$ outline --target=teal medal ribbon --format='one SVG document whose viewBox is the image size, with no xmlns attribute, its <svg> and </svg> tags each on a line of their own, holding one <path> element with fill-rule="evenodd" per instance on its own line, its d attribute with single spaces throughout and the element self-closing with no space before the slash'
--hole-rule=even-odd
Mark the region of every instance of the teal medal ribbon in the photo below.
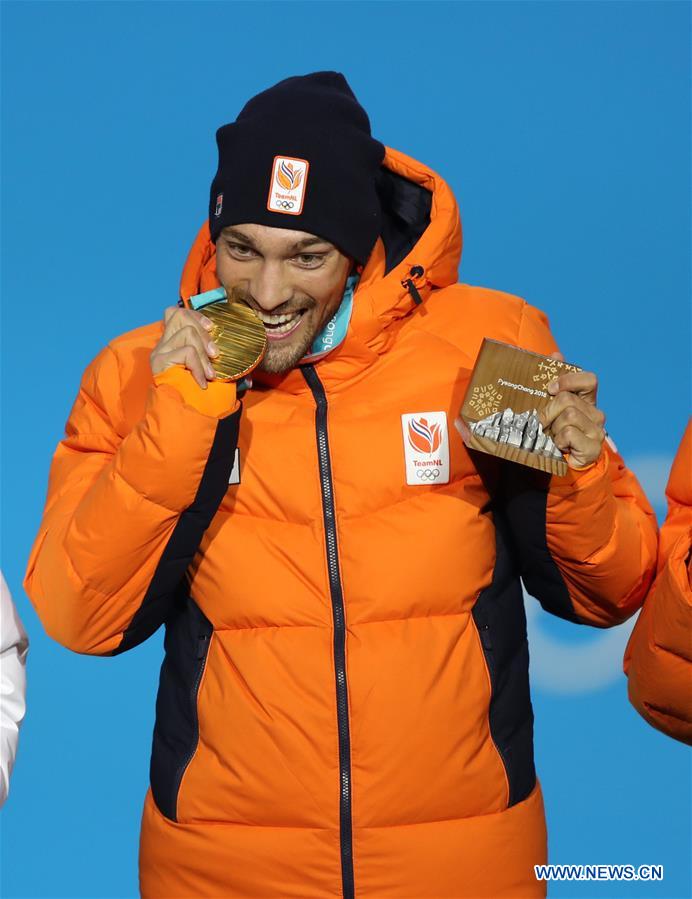
<svg viewBox="0 0 692 899">
<path fill-rule="evenodd" d="M 346 336 L 353 311 L 353 296 L 359 280 L 360 275 L 351 275 L 347 280 L 342 301 L 335 314 L 327 323 L 320 333 L 315 339 L 309 352 L 301 359 L 299 364 L 305 364 L 314 362 L 322 358 L 342 343 Z"/>
</svg>

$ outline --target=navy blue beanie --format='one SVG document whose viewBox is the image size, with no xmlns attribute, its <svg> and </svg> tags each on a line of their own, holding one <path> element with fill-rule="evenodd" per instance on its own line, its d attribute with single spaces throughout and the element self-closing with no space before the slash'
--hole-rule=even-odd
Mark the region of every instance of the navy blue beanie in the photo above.
<svg viewBox="0 0 692 899">
<path fill-rule="evenodd" d="M 307 232 L 333 242 L 343 253 L 364 265 L 380 233 L 381 215 L 375 180 L 384 156 L 384 145 L 372 138 L 369 118 L 341 73 L 320 72 L 288 78 L 250 99 L 233 123 L 220 127 L 216 135 L 219 154 L 218 169 L 211 187 L 209 218 L 211 236 L 214 243 L 223 228 L 232 224 L 251 223 Z"/>
</svg>

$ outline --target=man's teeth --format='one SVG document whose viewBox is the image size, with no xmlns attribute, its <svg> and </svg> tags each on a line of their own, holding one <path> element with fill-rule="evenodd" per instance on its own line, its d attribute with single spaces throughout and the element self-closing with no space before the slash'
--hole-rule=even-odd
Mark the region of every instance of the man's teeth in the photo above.
<svg viewBox="0 0 692 899">
<path fill-rule="evenodd" d="M 260 312 L 257 313 L 262 321 L 266 326 L 270 327 L 273 333 L 282 333 L 288 331 L 294 326 L 298 319 L 302 314 L 302 310 L 288 314 L 278 315 L 271 315 Z"/>
</svg>

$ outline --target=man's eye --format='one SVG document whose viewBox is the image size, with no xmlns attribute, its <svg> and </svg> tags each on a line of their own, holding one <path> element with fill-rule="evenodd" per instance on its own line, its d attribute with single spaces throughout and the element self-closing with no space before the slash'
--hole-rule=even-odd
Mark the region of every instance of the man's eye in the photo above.
<svg viewBox="0 0 692 899">
<path fill-rule="evenodd" d="M 239 257 L 248 258 L 254 255 L 255 251 L 251 248 L 247 246 L 233 243 L 229 243 L 228 246 L 231 251 L 235 255 Z"/>
<path fill-rule="evenodd" d="M 300 264 L 306 267 L 317 267 L 322 261 L 324 257 L 323 254 L 300 254 L 294 258 L 296 258 Z"/>
</svg>

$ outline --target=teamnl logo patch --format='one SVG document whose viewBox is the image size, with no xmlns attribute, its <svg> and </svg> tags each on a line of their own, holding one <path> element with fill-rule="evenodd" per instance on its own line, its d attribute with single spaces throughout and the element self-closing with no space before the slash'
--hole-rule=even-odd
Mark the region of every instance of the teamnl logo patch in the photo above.
<svg viewBox="0 0 692 899">
<path fill-rule="evenodd" d="M 402 423 L 406 470 L 406 481 L 407 485 L 444 484 L 449 482 L 449 450 L 447 420 L 445 411 L 402 414 Z"/>
<path fill-rule="evenodd" d="M 303 159 L 280 156 L 276 156 L 274 160 L 267 204 L 267 208 L 271 211 L 291 215 L 299 215 L 302 211 L 304 203 L 309 170 L 309 162 Z"/>
</svg>

